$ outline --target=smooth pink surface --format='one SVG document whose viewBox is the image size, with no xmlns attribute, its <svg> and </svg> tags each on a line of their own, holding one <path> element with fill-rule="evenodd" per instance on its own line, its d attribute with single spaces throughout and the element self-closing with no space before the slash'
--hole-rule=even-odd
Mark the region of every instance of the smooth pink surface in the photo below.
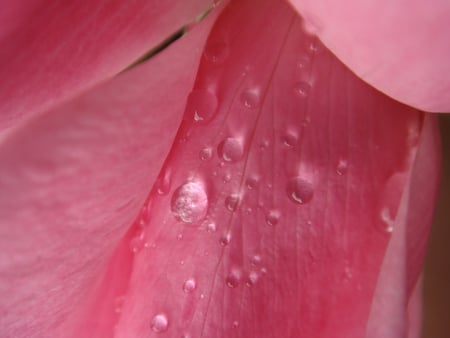
<svg viewBox="0 0 450 338">
<path fill-rule="evenodd" d="M 7 1 L 0 16 L 0 133 L 19 123 L 24 117 L 47 110 L 59 102 L 72 97 L 100 82 L 112 77 L 183 26 L 189 23 L 210 6 L 209 0 L 180 1 L 154 1 L 138 0 L 125 2 L 120 0 L 80 1 L 43 1 L 35 0 L 27 1 L 18 1 Z"/>
<path fill-rule="evenodd" d="M 325 44 L 329 48 L 360 77 L 388 95 L 407 104 L 432 112 L 448 112 L 450 108 L 450 39 L 450 20 L 450 2 L 446 0 L 434 0 L 430 1 L 412 0 L 383 1 L 375 0 L 362 1 L 356 0 L 335 1 L 331 0 L 289 0 L 308 21 L 308 27 L 316 32 Z"/>
<path fill-rule="evenodd" d="M 8 337 L 154 337 L 287 337 L 322 338 L 375 337 L 381 326 L 386 337 L 415 337 L 419 328 L 413 309 L 427 234 L 436 195 L 439 161 L 435 119 L 384 96 L 353 75 L 316 38 L 304 33 L 300 18 L 289 6 L 274 0 L 242 0 L 231 2 L 216 22 L 203 52 L 203 43 L 215 19 L 212 15 L 170 48 L 143 65 L 63 105 L 46 112 L 20 128 L 15 128 L 0 147 L 0 296 L 0 335 Z M 194 182 L 208 195 L 208 210 L 183 214 L 201 218 L 186 224 L 173 213 L 174 192 L 185 182 Z M 158 313 L 169 321 L 164 333 L 156 333 L 151 323 Z M 302 186 L 295 197 L 305 199 L 302 205 L 292 199 L 292 181 L 300 177 Z M 189 291 L 183 290 L 184 283 L 192 278 L 196 285 Z M 236 205 L 229 197 L 235 194 L 240 198 Z M 174 140 L 184 110 L 184 119 Z M 189 208 L 189 200 L 179 204 Z"/>
<path fill-rule="evenodd" d="M 122 75 L 59 108 L 47 112 L 31 123 L 17 130 L 0 147 L 0 273 L 0 337 L 108 337 L 106 331 L 72 331 L 87 320 L 86 313 L 90 311 L 92 292 L 105 270 L 106 263 L 133 222 L 158 173 L 171 145 L 182 116 L 187 95 L 192 86 L 202 47 L 208 31 L 207 26 L 201 31 L 193 32 L 151 62 Z M 112 330 L 112 323 L 104 322 L 100 329 Z"/>
</svg>

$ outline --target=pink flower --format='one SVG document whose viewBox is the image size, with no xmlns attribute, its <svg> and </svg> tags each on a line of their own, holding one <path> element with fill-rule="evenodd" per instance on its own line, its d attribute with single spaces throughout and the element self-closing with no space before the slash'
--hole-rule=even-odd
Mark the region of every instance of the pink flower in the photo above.
<svg viewBox="0 0 450 338">
<path fill-rule="evenodd" d="M 126 2 L 118 1 L 74 2 L 49 5 L 35 0 L 24 5 L 11 2 L 5 8 L 0 27 L 2 82 L 0 92 L 0 227 L 1 231 L 0 278 L 0 334 L 6 337 L 343 337 L 418 337 L 420 326 L 420 273 L 438 185 L 439 147 L 435 118 L 389 98 L 355 76 L 315 36 L 305 32 L 303 21 L 288 3 L 272 0 L 239 0 L 222 3 L 197 25 L 192 20 L 210 5 L 205 1 Z M 404 65 L 373 52 L 384 40 L 373 39 L 352 50 L 366 35 L 358 30 L 354 37 L 340 33 L 338 23 L 359 28 L 362 22 L 346 17 L 342 11 L 327 11 L 320 2 L 291 1 L 305 12 L 310 27 L 363 79 L 404 102 L 428 110 L 448 109 L 448 80 L 436 68 L 449 66 L 440 56 L 424 71 L 425 55 L 413 55 Z M 149 49 L 190 21 L 185 35 L 145 63 L 120 73 Z M 405 82 L 389 80 L 394 70 L 402 70 L 410 60 L 412 68 L 396 75 Z M 379 15 L 374 22 L 389 25 L 388 16 Z M 439 45 L 427 55 L 449 50 Z M 392 55 L 405 51 L 392 43 Z M 369 10 L 355 5 L 357 15 Z"/>
</svg>

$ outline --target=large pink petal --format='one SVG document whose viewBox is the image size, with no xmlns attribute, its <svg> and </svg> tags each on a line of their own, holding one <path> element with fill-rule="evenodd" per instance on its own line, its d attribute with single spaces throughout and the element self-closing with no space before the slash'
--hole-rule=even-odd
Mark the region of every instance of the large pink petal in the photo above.
<svg viewBox="0 0 450 338">
<path fill-rule="evenodd" d="M 22 117 L 43 111 L 63 100 L 74 96 L 99 82 L 111 77 L 186 24 L 190 22 L 210 5 L 210 0 L 180 1 L 150 1 L 146 0 L 128 1 L 115 0 L 50 2 L 40 0 L 20 1 L 7 1 L 2 6 L 0 17 L 0 131 L 20 122 Z"/>
<path fill-rule="evenodd" d="M 348 0 L 343 1 L 323 0 L 290 0 L 307 19 L 309 28 L 315 31 L 329 48 L 361 78 L 392 97 L 410 105 L 429 111 L 440 112 L 450 110 L 450 40 L 449 36 L 450 28 L 450 2 L 446 0 L 423 1 L 419 0 L 382 1 L 372 0 L 368 1 Z"/>
<path fill-rule="evenodd" d="M 433 118 L 390 99 L 358 79 L 312 36 L 304 35 L 301 21 L 291 9 L 273 0 L 260 1 L 257 7 L 250 0 L 232 2 L 217 22 L 207 43 L 194 90 L 189 99 L 184 120 L 165 166 L 148 202 L 147 211 L 135 225 L 135 235 L 126 236 L 121 247 L 131 246 L 136 253 L 130 271 L 128 290 L 112 290 L 109 281 L 123 263 L 118 259 L 112 260 L 110 271 L 99 288 L 110 296 L 116 291 L 118 318 L 116 332 L 119 337 L 157 336 L 162 331 L 169 337 L 308 337 L 324 338 L 373 337 L 374 327 L 382 325 L 380 311 L 396 314 L 386 331 L 390 336 L 407 331 L 408 302 L 418 281 L 424 248 L 437 188 L 438 160 L 436 132 Z M 397 291 L 385 298 L 385 285 Z"/>
<path fill-rule="evenodd" d="M 171 145 L 182 116 L 188 91 L 192 88 L 203 44 L 212 21 L 212 16 L 201 30 L 194 30 L 150 62 L 119 76 L 110 82 L 57 109 L 47 112 L 18 130 L 0 145 L 0 296 L 0 337 L 110 337 L 113 324 L 103 318 L 103 323 L 94 323 L 86 333 L 73 331 L 85 321 L 92 302 L 92 290 L 105 270 L 106 263 L 138 213 L 158 173 Z"/>
</svg>

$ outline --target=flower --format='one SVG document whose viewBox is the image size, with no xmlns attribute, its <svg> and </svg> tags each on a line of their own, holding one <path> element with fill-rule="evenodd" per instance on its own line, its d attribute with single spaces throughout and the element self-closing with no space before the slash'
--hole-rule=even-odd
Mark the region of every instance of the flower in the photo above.
<svg viewBox="0 0 450 338">
<path fill-rule="evenodd" d="M 406 317 L 412 315 L 420 286 L 420 271 L 438 183 L 438 146 L 435 119 L 383 95 L 353 75 L 315 37 L 304 32 L 302 19 L 285 3 L 272 0 L 259 1 L 241 0 L 222 4 L 175 43 L 149 61 L 111 79 L 106 78 L 125 68 L 124 62 L 139 55 L 149 34 L 153 43 L 203 8 L 201 2 L 184 5 L 168 2 L 176 11 L 139 1 L 129 5 L 100 3 L 73 8 L 57 7 L 64 14 L 47 25 L 52 33 L 65 17 L 85 23 L 64 34 L 68 41 L 49 53 L 46 67 L 57 66 L 68 54 L 79 55 L 81 68 L 67 61 L 59 72 L 35 72 L 36 66 L 46 60 L 40 44 L 31 45 L 39 62 L 28 59 L 29 52 L 5 71 L 12 79 L 2 107 L 7 117 L 0 152 L 0 203 L 2 238 L 1 329 L 3 334 L 18 337 L 137 337 L 154 335 L 206 337 L 380 337 L 401 337 L 409 328 Z M 41 25 L 53 10 L 37 6 Z M 104 39 L 86 38 L 86 32 L 99 34 Z M 87 55 L 80 49 L 79 40 L 86 42 Z M 82 17 L 91 11 L 97 14 L 87 21 Z M 127 45 L 116 37 L 127 36 Z M 146 27 L 149 17 L 157 21 Z M 174 14 L 163 19 L 161 13 Z"/>
</svg>

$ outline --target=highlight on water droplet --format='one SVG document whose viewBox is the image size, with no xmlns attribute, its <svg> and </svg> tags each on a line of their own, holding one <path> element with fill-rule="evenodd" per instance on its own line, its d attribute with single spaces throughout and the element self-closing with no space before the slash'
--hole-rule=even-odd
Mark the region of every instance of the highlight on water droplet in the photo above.
<svg viewBox="0 0 450 338">
<path fill-rule="evenodd" d="M 239 286 L 241 278 L 241 274 L 240 271 L 236 270 L 234 270 L 226 277 L 225 281 L 226 285 L 230 288 L 235 288 Z"/>
<path fill-rule="evenodd" d="M 168 319 L 166 315 L 162 313 L 161 313 L 154 316 L 151 321 L 151 329 L 156 333 L 161 333 L 167 331 L 169 324 L 169 323 Z"/>
<path fill-rule="evenodd" d="M 228 245 L 230 242 L 231 238 L 231 234 L 229 232 L 223 236 L 222 235 L 219 239 L 219 244 L 224 247 Z"/>
<path fill-rule="evenodd" d="M 203 219 L 206 215 L 208 207 L 208 198 L 202 183 L 194 182 L 188 182 L 177 188 L 173 194 L 171 201 L 171 210 L 175 217 L 185 223 L 196 223 Z"/>
<path fill-rule="evenodd" d="M 224 62 L 228 56 L 229 52 L 229 50 L 228 46 L 226 42 L 222 40 L 218 40 L 214 41 L 209 41 L 205 47 L 204 56 L 207 61 L 217 64 L 220 64 Z"/>
<path fill-rule="evenodd" d="M 300 81 L 296 83 L 295 83 L 293 88 L 295 93 L 300 97 L 302 98 L 306 98 L 309 94 L 311 90 L 311 86 L 308 82 L 304 81 Z"/>
<path fill-rule="evenodd" d="M 348 161 L 344 159 L 339 159 L 336 169 L 336 173 L 341 176 L 345 175 L 347 173 L 348 167 Z"/>
<path fill-rule="evenodd" d="M 207 147 L 205 148 L 204 148 L 200 151 L 199 156 L 202 161 L 207 161 L 211 159 L 212 157 L 213 152 L 212 148 L 208 147 Z"/>
<path fill-rule="evenodd" d="M 242 141 L 236 138 L 229 137 L 222 141 L 218 146 L 218 153 L 220 158 L 227 162 L 237 162 L 242 158 L 244 153 L 244 149 Z"/>
<path fill-rule="evenodd" d="M 300 204 L 305 204 L 311 201 L 314 195 L 314 191 L 312 183 L 305 179 L 300 177 L 296 177 L 288 182 L 287 191 L 289 198 L 294 202 Z"/>
<path fill-rule="evenodd" d="M 389 208 L 385 207 L 383 208 L 382 208 L 380 216 L 381 220 L 384 225 L 384 228 L 385 232 L 390 233 L 392 233 L 394 229 L 395 220 L 391 214 Z"/>
<path fill-rule="evenodd" d="M 225 202 L 226 209 L 233 212 L 237 210 L 238 207 L 240 202 L 240 198 L 239 195 L 235 194 L 226 197 Z"/>
<path fill-rule="evenodd" d="M 183 291 L 186 293 L 192 293 L 196 288 L 197 287 L 196 282 L 194 278 L 188 278 L 188 279 L 184 281 L 183 286 Z"/>
<path fill-rule="evenodd" d="M 217 96 L 212 92 L 206 89 L 197 89 L 192 91 L 189 95 L 187 103 L 187 107 L 186 112 L 187 116 L 193 116 L 194 121 L 199 122 L 207 122 L 212 120 L 215 115 L 217 110 L 218 104 Z"/>
<path fill-rule="evenodd" d="M 274 226 L 278 224 L 280 217 L 280 211 L 276 209 L 272 209 L 268 211 L 265 218 L 267 224 L 271 226 Z"/>
<path fill-rule="evenodd" d="M 250 88 L 252 89 L 247 89 L 243 91 L 240 98 L 242 103 L 246 108 L 251 109 L 257 108 L 260 104 L 261 96 L 260 89 L 258 88 Z"/>
</svg>

